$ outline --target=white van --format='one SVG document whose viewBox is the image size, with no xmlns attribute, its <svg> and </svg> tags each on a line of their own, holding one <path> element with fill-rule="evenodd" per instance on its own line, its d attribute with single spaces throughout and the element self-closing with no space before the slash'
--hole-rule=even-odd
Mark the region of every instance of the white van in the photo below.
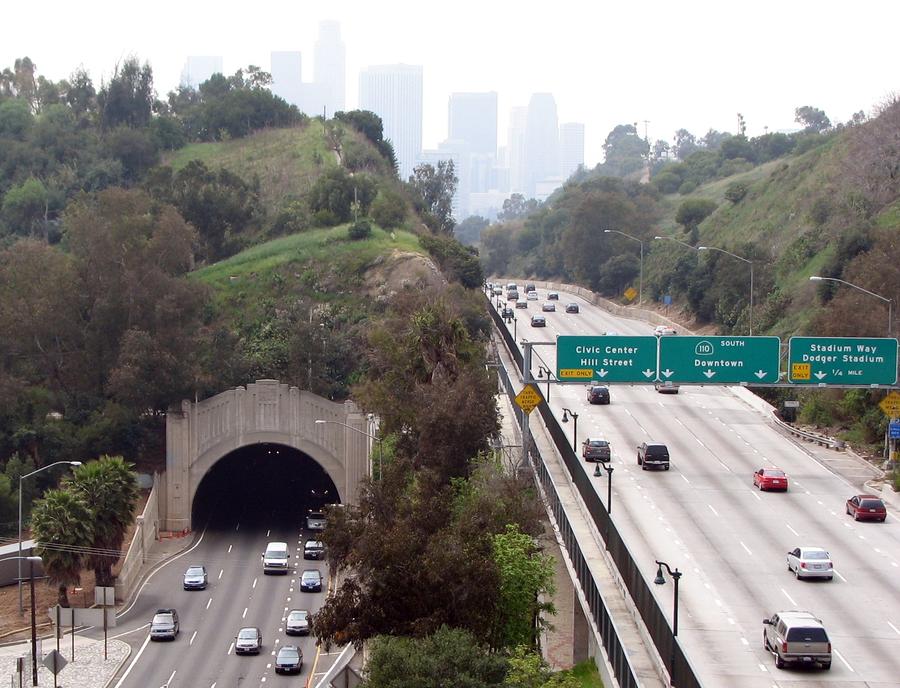
<svg viewBox="0 0 900 688">
<path fill-rule="evenodd" d="M 283 574 L 287 574 L 289 569 L 288 559 L 290 558 L 288 551 L 288 546 L 286 542 L 269 542 L 262 557 L 264 570 L 264 574 L 276 573 Z"/>
</svg>

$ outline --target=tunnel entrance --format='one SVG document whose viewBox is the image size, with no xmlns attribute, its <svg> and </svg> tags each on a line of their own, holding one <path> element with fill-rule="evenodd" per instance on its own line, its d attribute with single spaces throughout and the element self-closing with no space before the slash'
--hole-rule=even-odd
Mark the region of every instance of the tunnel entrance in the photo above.
<svg viewBox="0 0 900 688">
<path fill-rule="evenodd" d="M 294 448 L 274 443 L 258 443 L 239 448 L 222 457 L 204 476 L 198 487 L 193 501 L 192 518 L 194 528 L 207 526 L 213 528 L 226 527 L 237 522 L 249 524 L 264 523 L 297 526 L 303 523 L 308 511 L 320 509 L 325 505 L 340 502 L 340 496 L 334 483 L 319 464 L 308 455 Z"/>
</svg>

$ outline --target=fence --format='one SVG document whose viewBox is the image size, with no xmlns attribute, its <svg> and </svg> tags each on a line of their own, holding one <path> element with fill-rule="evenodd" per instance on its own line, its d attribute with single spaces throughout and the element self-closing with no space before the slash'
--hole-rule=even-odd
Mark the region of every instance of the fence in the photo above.
<svg viewBox="0 0 900 688">
<path fill-rule="evenodd" d="M 565 434 L 546 402 L 542 401 L 538 408 L 542 418 L 577 490 L 607 547 L 610 555 L 638 611 L 659 654 L 669 666 L 671 685 L 681 688 L 701 688 L 701 684 L 677 640 L 642 573 L 607 513 L 606 509 Z M 541 455 L 532 445 L 529 452 L 529 457 L 548 498 L 583 591 L 589 603 L 592 616 L 601 634 L 603 644 L 620 685 L 627 688 L 638 684 L 623 647 L 615 632 L 614 626 L 571 527 Z M 489 308 L 508 349 L 513 356 L 520 373 L 523 367 L 523 357 L 496 309 Z M 512 400 L 516 393 L 505 369 L 501 367 L 499 371 L 507 393 Z M 522 422 L 521 412 L 517 411 L 517 419 Z"/>
<path fill-rule="evenodd" d="M 133 591 L 134 586 L 140 578 L 142 567 L 148 556 L 150 549 L 158 538 L 159 516 L 159 474 L 154 474 L 153 485 L 143 512 L 138 518 L 135 533 L 124 559 L 115 584 L 117 601 L 128 599 Z"/>
</svg>

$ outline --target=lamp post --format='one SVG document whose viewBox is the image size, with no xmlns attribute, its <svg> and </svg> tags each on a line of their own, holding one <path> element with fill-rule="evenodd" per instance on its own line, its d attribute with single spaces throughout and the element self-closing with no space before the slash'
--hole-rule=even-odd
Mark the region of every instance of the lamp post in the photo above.
<svg viewBox="0 0 900 688">
<path fill-rule="evenodd" d="M 513 337 L 514 341 L 516 339 L 517 331 L 517 319 L 514 314 L 506 316 L 505 320 L 507 324 L 513 324 L 513 331 L 514 329 Z"/>
<path fill-rule="evenodd" d="M 24 479 L 51 468 L 55 466 L 65 464 L 73 466 L 79 466 L 83 463 L 79 461 L 59 461 L 43 467 L 19 477 L 18 521 L 18 582 L 19 604 L 19 611 L 20 615 L 24 614 L 22 584 L 22 568 L 21 564 L 23 559 L 22 552 L 22 529 L 23 483 Z"/>
<path fill-rule="evenodd" d="M 748 264 L 750 269 L 750 281 L 749 304 L 749 335 L 752 336 L 753 332 L 753 306 L 754 284 L 754 263 L 750 260 L 720 248 L 707 246 L 698 246 L 696 250 L 705 251 L 716 251 L 730 256 Z"/>
<path fill-rule="evenodd" d="M 654 583 L 658 585 L 664 585 L 666 581 L 663 572 L 663 566 L 672 578 L 674 583 L 674 602 L 673 625 L 673 636 L 677 639 L 678 627 L 678 593 L 679 581 L 682 574 L 677 567 L 673 570 L 666 562 L 655 560 L 658 568 Z M 669 669 L 670 677 L 670 682 L 674 678 L 675 644 L 675 640 L 673 638 Z"/>
<path fill-rule="evenodd" d="M 551 370 L 544 366 L 539 364 L 539 371 L 538 378 L 543 379 L 545 372 L 547 376 L 547 387 L 546 400 L 549 405 L 550 399 L 550 381 L 553 374 Z"/>
<path fill-rule="evenodd" d="M 382 480 L 382 462 L 383 456 L 382 439 L 374 435 L 354 427 L 348 424 L 339 421 L 331 420 L 316 419 L 314 422 L 318 425 L 327 424 L 334 424 L 339 425 L 358 433 L 364 435 L 378 443 L 379 456 L 378 459 L 378 470 L 379 474 L 378 479 Z"/>
<path fill-rule="evenodd" d="M 568 415 L 571 415 L 573 422 L 573 452 L 577 452 L 577 424 L 578 414 L 575 412 L 567 408 L 562 409 L 564 412 L 562 420 L 563 424 L 568 422 Z"/>
<path fill-rule="evenodd" d="M 887 303 L 888 307 L 887 337 L 891 337 L 892 331 L 892 304 L 893 300 L 885 297 L 854 284 L 838 278 L 826 277 L 815 275 L 809 277 L 809 281 L 828 281 L 840 283 L 858 290 L 869 295 L 879 299 Z"/>
<path fill-rule="evenodd" d="M 654 236 L 654 240 L 662 240 L 671 241 L 679 244 L 694 251 L 698 250 L 698 248 L 694 246 L 683 241 L 676 239 L 672 237 L 660 236 Z"/>
<path fill-rule="evenodd" d="M 640 245 L 640 266 L 639 289 L 639 305 L 642 305 L 642 294 L 643 272 L 643 264 L 644 242 L 636 237 L 621 231 L 613 229 L 604 229 L 604 233 L 615 233 L 621 235 L 639 243 Z"/>
<path fill-rule="evenodd" d="M 595 466 L 594 477 L 601 477 L 601 465 L 606 473 L 608 479 L 607 502 L 606 506 L 607 512 L 607 522 L 605 542 L 607 551 L 609 548 L 609 536 L 611 520 L 611 486 L 614 467 L 598 462 Z"/>
</svg>

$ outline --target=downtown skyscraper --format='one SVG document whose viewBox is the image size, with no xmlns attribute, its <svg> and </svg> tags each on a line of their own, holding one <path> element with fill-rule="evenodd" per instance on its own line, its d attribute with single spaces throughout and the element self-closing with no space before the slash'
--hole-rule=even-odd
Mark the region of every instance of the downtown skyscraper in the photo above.
<svg viewBox="0 0 900 688">
<path fill-rule="evenodd" d="M 384 126 L 384 137 L 391 140 L 397 158 L 401 180 L 410 176 L 422 153 L 423 98 L 423 71 L 421 66 L 396 64 L 369 67 L 359 74 L 359 109 L 373 111 L 381 118 Z"/>
<path fill-rule="evenodd" d="M 316 109 L 319 113 L 323 107 L 330 118 L 335 112 L 345 110 L 346 87 L 346 49 L 341 37 L 339 22 L 330 20 L 320 22 L 318 39 L 315 44 L 314 59 L 314 82 L 316 94 L 321 102 Z"/>
</svg>

